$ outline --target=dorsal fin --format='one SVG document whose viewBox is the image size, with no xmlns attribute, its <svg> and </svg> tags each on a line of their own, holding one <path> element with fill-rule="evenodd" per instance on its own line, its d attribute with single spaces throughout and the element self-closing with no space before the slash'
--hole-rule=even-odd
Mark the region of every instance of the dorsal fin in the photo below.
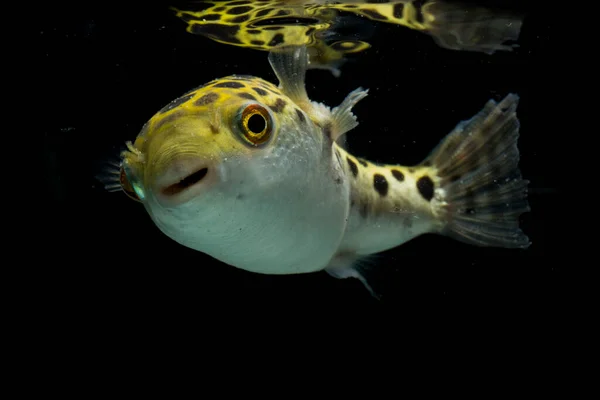
<svg viewBox="0 0 600 400">
<path fill-rule="evenodd" d="M 328 126 L 326 131 L 334 143 L 341 136 L 358 125 L 356 119 L 351 110 L 353 106 L 367 95 L 368 90 L 359 88 L 350 93 L 340 105 L 332 110 L 328 107 L 322 104 L 310 101 L 307 94 L 305 84 L 305 78 L 308 65 L 308 54 L 306 46 L 288 46 L 273 50 L 269 54 L 269 61 L 279 81 L 279 89 L 293 101 L 314 120 L 323 127 Z"/>
<path fill-rule="evenodd" d="M 306 46 L 289 46 L 272 50 L 269 54 L 268 58 L 271 66 L 279 81 L 279 87 L 281 91 L 305 111 L 310 114 L 312 111 L 312 105 L 308 97 L 305 86 L 305 79 L 308 62 L 308 56 Z"/>
</svg>

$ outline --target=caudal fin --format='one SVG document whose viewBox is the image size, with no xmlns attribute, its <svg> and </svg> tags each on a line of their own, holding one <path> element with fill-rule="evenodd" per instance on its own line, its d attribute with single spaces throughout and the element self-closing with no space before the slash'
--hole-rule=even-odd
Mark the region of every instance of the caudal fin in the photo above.
<svg viewBox="0 0 600 400">
<path fill-rule="evenodd" d="M 516 94 L 509 94 L 500 103 L 490 100 L 481 111 L 468 121 L 461 122 L 438 146 L 423 163 L 437 169 L 440 188 L 440 215 L 447 222 L 442 230 L 443 234 L 473 245 L 513 248 L 527 248 L 530 244 L 529 240 L 519 227 L 519 215 L 528 211 L 527 190 L 528 181 L 522 179 L 518 166 L 519 156 L 517 141 L 519 134 L 519 122 L 515 114 L 519 98 Z"/>
<path fill-rule="evenodd" d="M 519 13 L 496 10 L 488 8 L 442 1 L 432 1 L 423 5 L 421 11 L 425 17 L 424 28 L 441 47 L 454 50 L 483 52 L 491 55 L 496 51 L 510 51 L 518 45 L 510 44 L 518 39 L 523 21 L 523 15 Z"/>
</svg>

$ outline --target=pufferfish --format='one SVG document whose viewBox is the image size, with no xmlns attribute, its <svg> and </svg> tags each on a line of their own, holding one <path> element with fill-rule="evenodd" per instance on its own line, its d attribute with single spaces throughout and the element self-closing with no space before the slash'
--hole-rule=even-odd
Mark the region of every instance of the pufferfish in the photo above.
<svg viewBox="0 0 600 400">
<path fill-rule="evenodd" d="M 304 85 L 308 59 L 306 46 L 298 46 L 270 52 L 268 58 L 279 82 L 278 86 L 256 77 L 236 75 L 214 80 L 177 98 L 153 116 L 121 156 L 120 168 L 106 188 L 122 190 L 142 203 L 153 222 L 164 234 L 177 242 L 237 268 L 262 274 L 296 274 L 324 271 L 337 278 L 357 277 L 376 298 L 360 263 L 370 256 L 398 246 L 424 233 L 439 233 L 473 245 L 525 249 L 531 242 L 519 227 L 519 216 L 528 210 L 527 185 L 518 168 L 519 154 L 517 144 L 519 125 L 516 113 L 519 97 L 509 93 L 500 103 L 490 99 L 472 119 L 460 122 L 422 162 L 416 166 L 386 165 L 370 163 L 347 152 L 342 144 L 344 135 L 359 124 L 351 108 L 369 92 L 361 88 L 352 91 L 339 106 L 332 108 L 309 99 Z"/>
</svg>

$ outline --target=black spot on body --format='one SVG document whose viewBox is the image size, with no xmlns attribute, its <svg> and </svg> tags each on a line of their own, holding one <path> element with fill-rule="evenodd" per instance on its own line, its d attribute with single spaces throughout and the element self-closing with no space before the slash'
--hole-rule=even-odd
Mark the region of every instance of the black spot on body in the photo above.
<svg viewBox="0 0 600 400">
<path fill-rule="evenodd" d="M 269 26 L 262 28 L 266 31 L 276 31 L 283 30 L 286 28 L 282 26 Z"/>
<path fill-rule="evenodd" d="M 428 1 L 425 0 L 415 0 L 417 1 L 413 1 L 413 6 L 415 7 L 416 11 L 416 19 L 419 23 L 423 23 L 424 22 L 424 18 L 422 10 L 422 6 Z"/>
<path fill-rule="evenodd" d="M 189 94 L 185 95 L 178 98 L 172 101 L 158 112 L 160 114 L 165 113 L 181 105 L 186 102 L 194 96 L 194 92 Z"/>
<path fill-rule="evenodd" d="M 355 178 L 358 174 L 358 167 L 348 156 L 347 161 L 347 162 L 351 171 Z"/>
<path fill-rule="evenodd" d="M 241 93 L 237 95 L 242 98 L 254 101 L 258 101 L 257 100 L 252 94 L 246 93 Z"/>
<path fill-rule="evenodd" d="M 222 7 L 217 7 L 211 10 L 214 12 L 221 12 L 227 9 L 225 8 L 227 7 L 220 6 Z"/>
<path fill-rule="evenodd" d="M 219 95 L 215 93 L 207 93 L 207 94 L 198 99 L 194 102 L 194 105 L 199 106 L 204 106 L 212 103 L 216 101 L 219 97 Z"/>
<path fill-rule="evenodd" d="M 221 15 L 217 14 L 207 14 L 202 17 L 203 20 L 208 21 L 212 21 L 219 20 L 221 17 Z"/>
<path fill-rule="evenodd" d="M 237 23 L 241 23 L 246 21 L 251 17 L 248 15 L 241 15 L 239 16 L 238 16 L 229 20 L 230 22 Z"/>
<path fill-rule="evenodd" d="M 161 119 L 153 126 L 153 130 L 158 131 L 161 127 L 165 125 L 173 122 L 177 120 L 182 116 L 183 112 L 183 111 L 179 110 L 169 115 L 164 117 Z"/>
<path fill-rule="evenodd" d="M 368 163 L 365 160 L 361 159 L 357 159 L 357 160 L 361 165 L 366 167 L 367 165 L 368 167 Z"/>
<path fill-rule="evenodd" d="M 421 195 L 425 200 L 429 201 L 433 198 L 434 192 L 434 184 L 430 177 L 428 176 L 424 176 L 420 178 L 419 178 L 416 185 L 418 190 Z"/>
<path fill-rule="evenodd" d="M 335 183 L 339 185 L 340 183 L 341 185 L 343 181 L 342 181 L 341 177 L 337 177 L 336 179 L 335 177 Z"/>
<path fill-rule="evenodd" d="M 280 33 L 277 33 L 268 44 L 270 46 L 277 46 L 284 43 L 284 35 Z"/>
<path fill-rule="evenodd" d="M 273 10 L 269 8 L 267 9 L 260 10 L 254 15 L 259 18 L 268 14 Z"/>
<path fill-rule="evenodd" d="M 250 44 L 258 46 L 262 46 L 266 43 L 264 41 L 260 40 L 251 40 Z"/>
<path fill-rule="evenodd" d="M 250 29 L 246 30 L 247 33 L 252 34 L 260 34 L 261 32 L 260 30 L 256 29 Z"/>
<path fill-rule="evenodd" d="M 273 105 L 270 106 L 273 112 L 278 113 L 282 112 L 287 103 L 282 99 L 280 98 L 278 98 Z"/>
<path fill-rule="evenodd" d="M 296 109 L 296 111 L 298 118 L 301 123 L 305 123 L 305 117 L 303 113 L 300 109 Z"/>
<path fill-rule="evenodd" d="M 245 86 L 243 83 L 230 81 L 225 81 L 227 82 L 223 82 L 215 84 L 214 87 L 227 88 L 244 88 Z"/>
<path fill-rule="evenodd" d="M 404 4 L 402 3 L 398 3 L 393 6 L 393 16 L 396 18 L 401 19 L 403 16 Z"/>
<path fill-rule="evenodd" d="M 374 183 L 374 189 L 382 196 L 386 196 L 388 192 L 389 186 L 387 180 L 383 175 L 379 174 L 374 174 L 373 185 Z"/>
<path fill-rule="evenodd" d="M 251 88 L 257 93 L 262 96 L 265 96 L 269 93 L 263 89 L 256 87 Z"/>
<path fill-rule="evenodd" d="M 228 4 L 230 6 L 234 6 L 247 5 L 252 3 L 252 1 L 246 0 L 241 0 L 239 1 L 235 1 Z"/>
<path fill-rule="evenodd" d="M 205 35 L 211 38 L 221 40 L 225 40 L 231 44 L 244 44 L 236 36 L 240 29 L 238 25 L 207 24 L 194 24 L 190 26 L 191 33 L 196 34 Z"/>
<path fill-rule="evenodd" d="M 274 15 L 277 17 L 278 16 L 286 16 L 290 14 L 290 11 L 285 10 L 281 10 L 277 12 L 278 13 Z"/>
<path fill-rule="evenodd" d="M 238 15 L 246 13 L 252 10 L 252 7 L 248 6 L 240 6 L 238 7 L 234 7 L 228 10 L 227 11 L 226 13 L 230 15 Z"/>
<path fill-rule="evenodd" d="M 400 182 L 404 181 L 405 178 L 403 173 L 400 171 L 396 169 L 392 169 L 391 172 L 394 177 Z"/>
<path fill-rule="evenodd" d="M 381 14 L 377 11 L 373 10 L 369 10 L 365 9 L 366 10 L 361 10 L 361 13 L 373 19 L 378 20 L 387 21 L 387 18 L 383 15 Z"/>
<path fill-rule="evenodd" d="M 425 161 L 423 164 L 423 166 L 430 167 L 432 165 L 431 161 Z"/>
</svg>

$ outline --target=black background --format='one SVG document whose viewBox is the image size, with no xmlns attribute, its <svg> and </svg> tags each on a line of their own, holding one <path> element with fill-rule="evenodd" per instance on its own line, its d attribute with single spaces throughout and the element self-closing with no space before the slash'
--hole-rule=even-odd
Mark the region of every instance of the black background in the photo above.
<svg viewBox="0 0 600 400">
<path fill-rule="evenodd" d="M 374 161 L 407 164 L 419 162 L 457 123 L 477 113 L 489 98 L 500 99 L 510 92 L 519 93 L 521 171 L 531 182 L 531 212 L 523 216 L 523 228 L 534 244 L 526 251 L 471 247 L 443 237 L 427 235 L 381 255 L 377 262 L 378 287 L 384 294 L 384 301 L 375 301 L 357 280 L 336 280 L 323 273 L 295 276 L 266 276 L 240 271 L 177 244 L 159 232 L 141 206 L 120 193 L 105 193 L 94 179 L 95 167 L 127 140 L 133 140 L 146 120 L 167 103 L 188 90 L 214 78 L 231 74 L 256 75 L 276 83 L 265 53 L 225 45 L 185 32 L 185 24 L 173 16 L 165 4 L 118 3 L 53 5 L 38 28 L 42 85 L 47 96 L 42 118 L 47 203 L 44 249 L 51 263 L 31 277 L 47 284 L 43 310 L 57 320 L 70 321 L 102 331 L 182 330 L 190 324 L 212 329 L 224 319 L 246 331 L 276 330 L 283 319 L 290 320 L 322 337 L 350 324 L 373 332 L 384 326 L 403 331 L 427 330 L 434 333 L 452 329 L 463 321 L 510 333 L 552 321 L 564 311 L 566 291 L 565 266 L 560 260 L 564 247 L 555 216 L 563 194 L 552 165 L 560 149 L 553 137 L 551 98 L 551 24 L 544 15 L 520 2 L 495 2 L 527 13 L 517 50 L 490 55 L 447 50 L 437 46 L 429 36 L 403 27 L 379 24 L 369 42 L 374 46 L 345 65 L 338 80 L 325 71 L 308 71 L 307 84 L 310 98 L 334 106 L 359 85 L 370 89 L 370 95 L 354 109 L 361 125 L 349 134 L 349 149 L 355 154 Z"/>
</svg>

